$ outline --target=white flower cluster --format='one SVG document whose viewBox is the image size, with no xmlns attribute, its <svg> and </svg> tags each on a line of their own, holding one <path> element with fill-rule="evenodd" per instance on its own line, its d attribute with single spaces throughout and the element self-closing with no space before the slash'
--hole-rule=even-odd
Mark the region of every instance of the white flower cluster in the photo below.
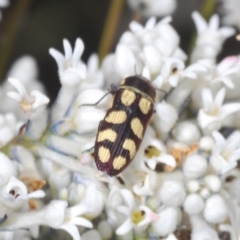
<svg viewBox="0 0 240 240">
<path fill-rule="evenodd" d="M 106 56 L 101 66 L 96 55 L 92 55 L 86 65 L 81 59 L 84 48 L 82 40 L 78 38 L 73 49 L 68 40 L 63 40 L 64 55 L 53 48 L 48 51 L 57 62 L 59 78 L 62 85 L 55 103 L 48 109 L 49 98 L 44 95 L 40 87 L 27 79 L 36 79 L 35 62 L 29 56 L 19 60 L 10 71 L 8 81 L 1 86 L 2 104 L 5 98 L 4 93 L 19 103 L 18 107 L 25 115 L 27 122 L 16 129 L 16 119 L 9 111 L 13 112 L 22 120 L 18 112 L 9 101 L 0 115 L 0 166 L 0 239 L 31 239 L 40 237 L 62 239 L 71 239 L 64 234 L 60 235 L 38 226 L 45 225 L 55 229 L 62 229 L 68 232 L 74 240 L 85 239 L 163 239 L 167 240 L 186 239 L 200 240 L 207 239 L 215 240 L 220 239 L 223 232 L 228 232 L 233 240 L 240 239 L 239 225 L 240 203 L 240 171 L 238 167 L 238 161 L 240 157 L 240 134 L 239 127 L 240 97 L 239 93 L 240 61 L 239 56 L 229 56 L 218 64 L 216 58 L 225 39 L 234 34 L 234 29 L 227 27 L 219 28 L 219 19 L 217 15 L 213 16 L 208 24 L 196 11 L 193 16 L 198 32 L 196 44 L 192 54 L 190 64 L 185 66 L 186 55 L 179 47 L 179 36 L 170 23 L 172 18 L 167 17 L 158 22 L 154 18 L 150 18 L 144 27 L 135 21 L 130 24 L 130 30 L 124 33 L 120 39 L 115 52 Z M 161 92 L 157 93 L 154 116 L 147 129 L 139 149 L 131 164 L 119 176 L 111 177 L 97 170 L 91 150 L 94 145 L 98 125 L 105 115 L 111 96 L 106 96 L 99 104 L 95 105 L 107 92 L 107 88 L 112 84 L 118 85 L 123 78 L 139 74 L 143 75 L 157 88 L 168 92 L 164 99 Z M 8 89 L 10 84 L 16 89 Z"/>
</svg>

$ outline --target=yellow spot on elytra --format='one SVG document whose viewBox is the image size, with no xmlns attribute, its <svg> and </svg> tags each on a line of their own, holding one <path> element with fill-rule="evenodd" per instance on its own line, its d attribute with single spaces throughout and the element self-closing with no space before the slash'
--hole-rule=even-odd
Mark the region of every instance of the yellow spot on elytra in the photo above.
<svg viewBox="0 0 240 240">
<path fill-rule="evenodd" d="M 156 157 L 160 156 L 161 152 L 162 151 L 158 150 L 155 146 L 150 146 L 152 145 L 148 146 L 145 150 L 145 155 L 149 158 Z"/>
<path fill-rule="evenodd" d="M 134 141 L 130 139 L 126 139 L 123 144 L 123 148 L 129 151 L 130 153 L 130 157 L 131 159 L 135 156 L 136 152 L 136 146 Z"/>
<path fill-rule="evenodd" d="M 127 159 L 121 156 L 119 156 L 117 157 L 113 160 L 113 166 L 115 170 L 118 170 L 125 166 L 125 165 L 127 161 L 125 160 Z"/>
<path fill-rule="evenodd" d="M 136 224 L 136 225 L 144 219 L 145 212 L 141 211 L 134 211 L 133 213 L 132 211 L 131 218 L 133 223 Z"/>
<path fill-rule="evenodd" d="M 113 96 L 109 103 L 108 109 L 112 108 L 113 106 L 114 98 Z"/>
<path fill-rule="evenodd" d="M 135 135 L 140 139 L 142 139 L 143 135 L 143 126 L 139 119 L 138 118 L 134 118 L 131 122 L 131 128 Z"/>
<path fill-rule="evenodd" d="M 151 102 L 145 98 L 141 98 L 139 104 L 140 109 L 143 114 L 147 114 L 149 112 L 151 104 Z"/>
<path fill-rule="evenodd" d="M 97 142 L 102 142 L 100 141 L 108 140 L 112 142 L 116 142 L 115 141 L 117 137 L 117 133 L 114 130 L 110 129 L 105 129 L 107 130 L 100 131 L 98 135 Z"/>
<path fill-rule="evenodd" d="M 105 121 L 111 123 L 115 124 L 119 124 L 124 123 L 127 117 L 127 115 L 125 111 L 119 110 L 121 111 L 114 111 L 110 112 L 106 118 L 105 117 Z"/>
<path fill-rule="evenodd" d="M 98 151 L 98 156 L 101 162 L 104 163 L 108 162 L 110 158 L 110 151 L 109 149 L 102 146 L 101 146 Z"/>
<path fill-rule="evenodd" d="M 128 106 L 132 104 L 136 98 L 136 97 L 135 93 L 129 90 L 124 90 L 121 96 L 121 102 L 126 106 Z"/>
</svg>

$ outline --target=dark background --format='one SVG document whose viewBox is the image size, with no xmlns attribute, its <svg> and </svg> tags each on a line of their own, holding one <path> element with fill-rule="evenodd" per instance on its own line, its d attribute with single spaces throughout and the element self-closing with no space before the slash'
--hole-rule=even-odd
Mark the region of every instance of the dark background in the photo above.
<svg viewBox="0 0 240 240">
<path fill-rule="evenodd" d="M 63 50 L 62 42 L 63 38 L 67 38 L 73 46 L 77 37 L 81 37 L 85 44 L 85 50 L 83 56 L 85 62 L 91 54 L 98 51 L 100 38 L 102 33 L 110 2 L 110 0 L 15 0 L 11 0 L 10 6 L 2 10 L 3 19 L 0 23 L 0 80 L 4 79 L 5 74 L 13 62 L 15 60 L 23 55 L 28 54 L 34 56 L 38 63 L 39 67 L 39 77 L 46 87 L 50 98 L 54 99 L 60 86 L 57 75 L 57 67 L 55 62 L 48 52 L 49 47 L 53 47 L 61 51 Z M 191 39 L 195 29 L 191 16 L 191 12 L 195 10 L 200 11 L 203 0 L 178 0 L 178 6 L 177 10 L 173 15 L 173 25 L 181 37 L 181 46 L 184 51 L 188 52 Z M 116 43 L 123 32 L 128 29 L 128 25 L 134 14 L 125 3 L 112 49 L 114 51 Z M 240 53 L 240 45 L 233 37 L 225 43 L 223 52 L 218 58 L 220 59 L 227 55 Z M 221 11 L 221 6 L 217 5 L 217 11 Z"/>
</svg>

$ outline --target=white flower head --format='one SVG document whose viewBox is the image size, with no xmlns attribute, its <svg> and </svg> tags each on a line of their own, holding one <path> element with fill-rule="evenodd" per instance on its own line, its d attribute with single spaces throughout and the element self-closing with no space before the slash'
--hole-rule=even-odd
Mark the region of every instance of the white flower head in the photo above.
<svg viewBox="0 0 240 240">
<path fill-rule="evenodd" d="M 15 92 L 11 91 L 7 93 L 8 96 L 14 99 L 18 102 L 19 102 L 20 107 L 24 113 L 31 116 L 31 114 L 32 114 L 39 109 L 46 106 L 49 103 L 50 99 L 40 92 L 35 90 L 36 91 L 31 91 L 29 95 L 29 93 L 27 93 L 26 89 L 18 79 L 10 78 L 7 80 L 16 88 L 17 92 Z"/>
<path fill-rule="evenodd" d="M 212 151 L 212 155 L 210 158 L 210 163 L 218 173 L 222 173 L 223 174 L 234 168 L 237 164 L 237 160 L 239 159 L 240 155 L 240 132 L 236 132 L 232 135 L 235 137 L 231 137 L 226 140 L 219 132 L 215 131 L 212 134 L 212 135 L 216 143 L 215 146 Z"/>
<path fill-rule="evenodd" d="M 210 89 L 204 89 L 202 90 L 202 94 L 203 108 L 199 110 L 197 121 L 198 119 L 198 123 L 202 129 L 206 131 L 211 132 L 214 130 L 219 130 L 222 125 L 222 121 L 229 115 L 235 112 L 240 110 L 240 104 L 238 103 L 233 103 L 223 104 L 224 99 L 225 95 L 225 88 L 223 88 L 219 90 L 214 99 Z"/>
<path fill-rule="evenodd" d="M 84 44 L 80 38 L 78 38 L 75 43 L 75 47 L 73 51 L 72 48 L 68 40 L 66 39 L 63 40 L 64 49 L 65 53 L 65 56 L 58 51 L 53 48 L 49 48 L 49 52 L 56 61 L 58 66 L 59 75 L 61 83 L 65 86 L 69 86 L 73 87 L 79 84 L 86 76 L 86 65 L 80 61 L 84 48 Z"/>
<path fill-rule="evenodd" d="M 192 16 L 196 26 L 198 35 L 197 38 L 196 47 L 193 52 L 192 57 L 192 61 L 195 62 L 200 59 L 203 59 L 208 58 L 213 59 L 217 56 L 221 49 L 223 43 L 228 37 L 232 36 L 235 32 L 234 28 L 228 27 L 223 27 L 219 28 L 219 18 L 216 14 L 211 17 L 208 24 L 204 18 L 197 12 L 193 12 Z"/>
</svg>

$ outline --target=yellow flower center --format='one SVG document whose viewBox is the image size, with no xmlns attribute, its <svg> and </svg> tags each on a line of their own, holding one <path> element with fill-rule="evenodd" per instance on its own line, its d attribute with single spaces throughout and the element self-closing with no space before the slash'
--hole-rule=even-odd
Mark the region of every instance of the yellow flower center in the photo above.
<svg viewBox="0 0 240 240">
<path fill-rule="evenodd" d="M 132 222 L 137 225 L 137 224 L 143 220 L 144 218 L 145 212 L 143 211 L 134 211 L 131 216 Z"/>
<path fill-rule="evenodd" d="M 161 155 L 161 151 L 156 148 L 156 147 L 149 145 L 151 146 L 148 146 L 145 150 L 145 154 L 148 158 L 157 157 Z"/>
</svg>

